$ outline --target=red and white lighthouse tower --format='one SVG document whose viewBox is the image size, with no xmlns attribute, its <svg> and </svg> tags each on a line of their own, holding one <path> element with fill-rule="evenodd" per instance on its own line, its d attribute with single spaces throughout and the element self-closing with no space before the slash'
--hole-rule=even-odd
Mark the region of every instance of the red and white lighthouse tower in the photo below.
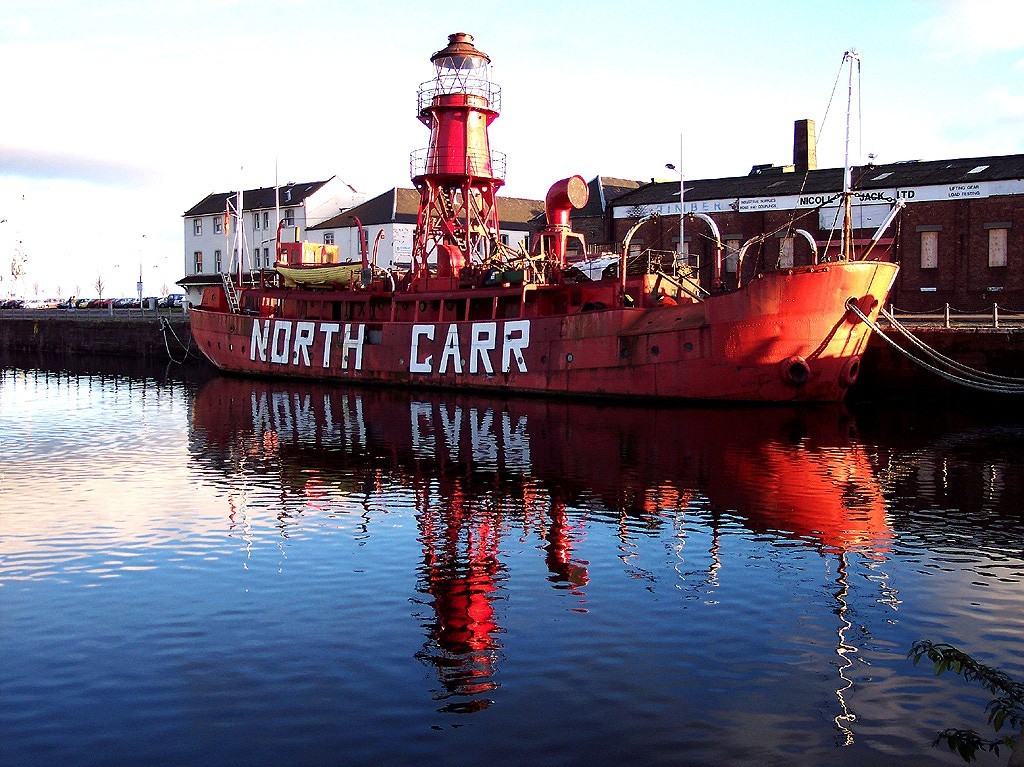
<svg viewBox="0 0 1024 767">
<path fill-rule="evenodd" d="M 490 57 L 473 46 L 473 37 L 465 33 L 449 34 L 448 45 L 430 58 L 436 70 L 434 79 L 421 84 L 418 95 L 418 117 L 430 130 L 430 146 L 412 154 L 412 180 L 420 195 L 418 218 L 413 247 L 413 272 L 417 281 L 428 275 L 428 259 L 436 255 L 438 277 L 457 277 L 463 265 L 489 257 L 499 241 L 499 223 L 495 195 L 503 183 L 503 156 L 491 154 L 487 128 L 499 114 L 501 89 L 490 81 Z"/>
</svg>

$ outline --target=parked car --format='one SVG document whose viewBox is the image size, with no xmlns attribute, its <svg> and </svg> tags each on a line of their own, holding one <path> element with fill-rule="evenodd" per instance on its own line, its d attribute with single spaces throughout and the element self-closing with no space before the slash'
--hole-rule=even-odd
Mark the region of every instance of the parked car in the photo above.
<svg viewBox="0 0 1024 767">
<path fill-rule="evenodd" d="M 186 297 L 185 294 L 171 294 L 166 297 L 166 305 L 170 308 L 179 308 L 183 307 L 186 301 Z"/>
</svg>

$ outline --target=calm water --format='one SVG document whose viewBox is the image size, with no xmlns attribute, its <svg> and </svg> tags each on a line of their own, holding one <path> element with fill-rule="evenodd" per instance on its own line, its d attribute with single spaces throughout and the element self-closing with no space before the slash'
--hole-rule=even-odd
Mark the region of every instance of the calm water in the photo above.
<svg viewBox="0 0 1024 767">
<path fill-rule="evenodd" d="M 335 388 L 229 379 L 181 380 L 164 373 L 27 367 L 8 362 L 0 371 L 0 759 L 2 765 L 405 765 L 962 764 L 930 743 L 946 726 L 984 727 L 984 694 L 952 676 L 938 678 L 905 658 L 914 639 L 949 641 L 1018 677 L 1024 676 L 1024 425 L 999 416 L 931 405 L 927 412 L 760 409 L 654 409 Z"/>
</svg>

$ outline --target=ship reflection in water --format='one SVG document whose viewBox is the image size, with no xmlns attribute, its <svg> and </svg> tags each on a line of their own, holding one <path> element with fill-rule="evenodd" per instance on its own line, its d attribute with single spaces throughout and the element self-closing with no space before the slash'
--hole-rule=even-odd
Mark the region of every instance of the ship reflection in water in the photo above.
<svg viewBox="0 0 1024 767">
<path fill-rule="evenodd" d="M 500 602 L 508 600 L 511 588 L 502 556 L 509 548 L 537 547 L 551 586 L 565 592 L 584 612 L 593 575 L 576 550 L 592 524 L 612 529 L 620 560 L 633 577 L 646 577 L 634 562 L 637 536 L 668 533 L 680 579 L 703 600 L 712 601 L 722 565 L 720 530 L 740 526 L 751 534 L 785 538 L 818 551 L 835 562 L 832 611 L 836 614 L 837 741 L 852 742 L 844 691 L 853 683 L 844 675 L 857 651 L 847 635 L 848 554 L 856 552 L 875 564 L 876 600 L 895 609 L 899 599 L 881 568 L 893 540 L 878 476 L 866 450 L 856 439 L 854 421 L 840 409 L 653 409 L 526 399 L 505 400 L 449 395 L 331 388 L 313 385 L 214 378 L 197 391 L 193 408 L 191 446 L 194 460 L 216 470 L 230 489 L 229 525 L 244 526 L 245 487 L 257 473 L 260 486 L 274 485 L 280 534 L 286 537 L 308 511 L 362 515 L 364 535 L 373 510 L 387 513 L 387 500 L 398 487 L 414 498 L 417 539 L 422 550 L 417 586 L 423 606 L 424 645 L 411 653 L 434 669 L 440 686 L 432 692 L 442 711 L 464 713 L 482 710 L 494 702 L 503 652 Z M 687 569 L 688 517 L 711 532 L 701 570 Z"/>
</svg>

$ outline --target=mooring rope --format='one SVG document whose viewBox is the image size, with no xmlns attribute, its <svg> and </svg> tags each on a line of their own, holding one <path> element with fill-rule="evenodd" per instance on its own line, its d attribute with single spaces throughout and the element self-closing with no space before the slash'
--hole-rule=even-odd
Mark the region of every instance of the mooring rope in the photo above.
<svg viewBox="0 0 1024 767">
<path fill-rule="evenodd" d="M 850 299 L 846 307 L 856 315 L 887 343 L 914 363 L 946 380 L 966 387 L 991 393 L 1012 394 L 1024 394 L 1024 379 L 1000 376 L 964 366 L 929 347 L 915 337 L 886 311 L 882 308 L 881 315 L 891 322 L 896 330 L 908 339 L 935 361 L 956 371 L 952 372 L 936 366 L 918 357 L 897 343 L 861 310 L 854 299 Z"/>
<path fill-rule="evenodd" d="M 1024 385 L 1024 378 L 1002 376 L 971 368 L 946 356 L 925 344 L 913 334 L 889 312 L 882 307 L 880 313 L 903 336 L 933 359 L 952 368 L 957 371 L 980 381 L 989 381 L 996 383 L 1014 385 Z"/>
<path fill-rule="evenodd" d="M 161 316 L 160 321 L 160 325 L 167 353 L 170 360 L 176 364 L 183 364 L 189 356 L 194 356 L 190 349 L 193 339 L 190 333 L 188 345 L 184 344 L 177 335 L 167 318 Z M 184 350 L 185 354 L 181 360 L 176 360 L 170 349 L 167 335 L 169 331 L 179 345 Z"/>
</svg>

